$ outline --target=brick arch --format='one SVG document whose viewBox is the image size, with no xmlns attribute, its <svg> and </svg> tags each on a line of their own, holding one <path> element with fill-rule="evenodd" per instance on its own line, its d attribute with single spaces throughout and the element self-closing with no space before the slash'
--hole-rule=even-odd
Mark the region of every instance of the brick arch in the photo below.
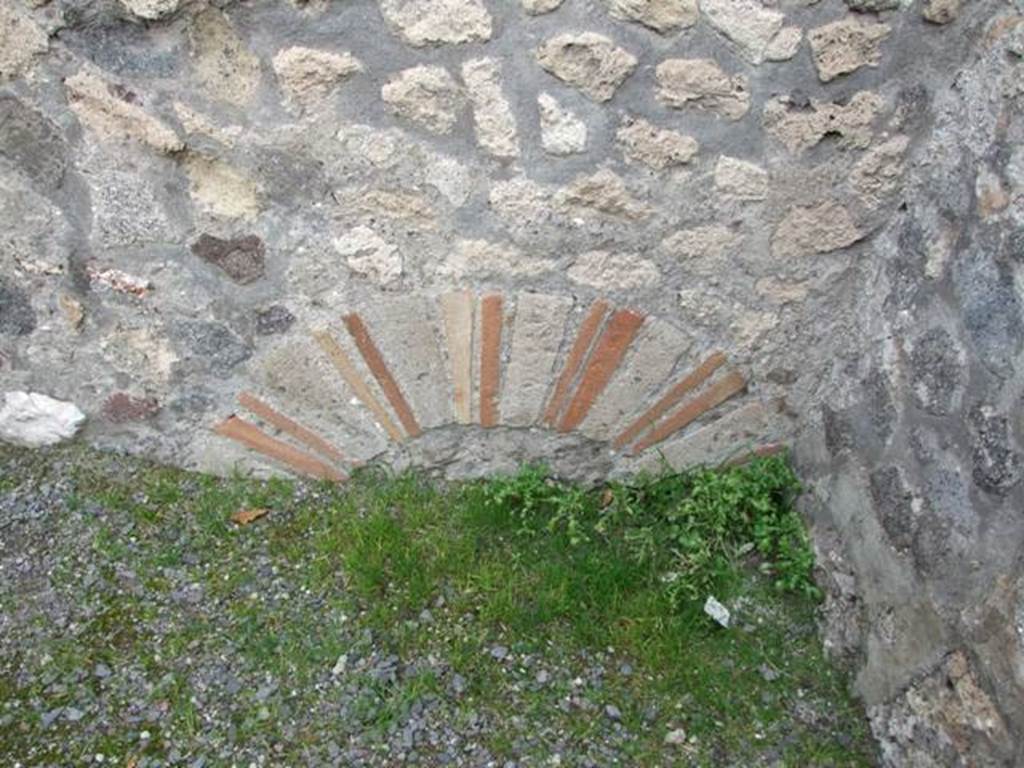
<svg viewBox="0 0 1024 768">
<path fill-rule="evenodd" d="M 693 352 L 691 340 L 671 323 L 601 298 L 585 306 L 571 297 L 531 293 L 476 293 L 467 290 L 401 301 L 394 312 L 387 305 L 344 313 L 338 326 L 313 329 L 310 336 L 349 398 L 349 407 L 363 410 L 388 443 L 401 445 L 421 438 L 432 430 L 453 425 L 490 429 L 502 427 L 580 434 L 605 446 L 620 472 L 651 469 L 666 462 L 678 470 L 696 464 L 741 460 L 746 456 L 778 450 L 783 429 L 777 403 L 765 402 L 752 395 L 747 377 L 731 365 L 724 350 Z M 215 432 L 298 474 L 344 482 L 350 469 L 381 455 L 354 455 L 305 424 L 287 401 L 272 405 L 268 396 L 246 390 L 237 394 L 240 410 L 215 424 Z"/>
</svg>

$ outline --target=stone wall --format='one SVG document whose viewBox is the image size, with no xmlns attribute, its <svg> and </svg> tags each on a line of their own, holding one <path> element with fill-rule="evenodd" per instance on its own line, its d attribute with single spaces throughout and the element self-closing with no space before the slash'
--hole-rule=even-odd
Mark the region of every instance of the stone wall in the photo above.
<svg viewBox="0 0 1024 768">
<path fill-rule="evenodd" d="M 1020 304 L 1024 214 L 1024 10 L 1018 0 L 287 0 L 3 0 L 0 9 L 0 394 L 0 439 L 40 445 L 78 432 L 95 444 L 211 471 L 295 472 L 339 478 L 361 462 L 416 465 L 447 476 L 476 475 L 542 459 L 566 476 L 589 480 L 651 467 L 728 461 L 791 444 L 810 489 L 807 505 L 828 588 L 826 641 L 852 663 L 889 765 L 1012 765 L 1024 740 L 1022 618 L 1016 614 L 1021 534 Z"/>
</svg>

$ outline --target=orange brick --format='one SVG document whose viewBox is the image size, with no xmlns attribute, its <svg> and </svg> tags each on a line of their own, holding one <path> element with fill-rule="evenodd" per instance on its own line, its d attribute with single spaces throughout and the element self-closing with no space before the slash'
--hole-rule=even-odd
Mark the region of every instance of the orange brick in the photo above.
<svg viewBox="0 0 1024 768">
<path fill-rule="evenodd" d="M 626 428 L 613 442 L 615 449 L 622 449 L 655 423 L 659 418 L 682 399 L 685 395 L 701 386 L 717 369 L 726 362 L 726 356 L 721 352 L 714 352 L 695 369 L 675 385 L 647 411 Z"/>
<path fill-rule="evenodd" d="M 249 392 L 241 392 L 238 397 L 238 401 L 242 406 L 261 419 L 294 438 L 334 462 L 344 462 L 345 458 L 341 452 L 314 432 L 276 410 Z"/>
<path fill-rule="evenodd" d="M 302 474 L 343 483 L 347 478 L 343 473 L 321 461 L 291 446 L 268 435 L 252 424 L 233 415 L 214 427 L 214 431 L 223 436 L 236 441 L 274 460 L 289 466 Z"/>
<path fill-rule="evenodd" d="M 747 385 L 743 376 L 734 370 L 720 380 L 714 383 L 696 397 L 685 404 L 659 424 L 643 439 L 634 446 L 631 455 L 636 455 L 664 440 L 676 432 L 684 428 L 705 413 L 719 405 L 743 390 Z"/>
<path fill-rule="evenodd" d="M 586 358 L 609 309 L 609 304 L 604 300 L 596 300 L 581 324 L 576 338 L 566 360 L 565 366 L 557 381 L 543 418 L 543 422 L 553 427 L 562 408 L 565 399 L 569 394 L 571 386 Z"/>
<path fill-rule="evenodd" d="M 612 317 L 590 356 L 578 387 L 558 426 L 558 431 L 565 432 L 573 430 L 583 421 L 595 401 L 607 386 L 644 321 L 644 316 L 630 310 L 619 310 Z"/>
<path fill-rule="evenodd" d="M 360 316 L 356 312 L 344 316 L 343 320 L 348 330 L 371 372 L 376 379 L 406 432 L 411 437 L 418 437 L 422 431 L 403 393 L 395 380 Z"/>
<path fill-rule="evenodd" d="M 481 341 L 480 382 L 479 386 L 480 400 L 480 424 L 485 427 L 495 427 L 498 422 L 498 403 L 500 380 L 501 352 L 501 344 L 503 325 L 503 297 L 499 295 L 488 295 L 481 300 Z"/>
</svg>

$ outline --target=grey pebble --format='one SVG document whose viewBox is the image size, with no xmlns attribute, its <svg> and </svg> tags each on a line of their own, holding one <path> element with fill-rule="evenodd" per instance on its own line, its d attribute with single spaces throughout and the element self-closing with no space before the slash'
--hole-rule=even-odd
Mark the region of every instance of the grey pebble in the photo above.
<svg viewBox="0 0 1024 768">
<path fill-rule="evenodd" d="M 507 647 L 500 645 L 495 645 L 490 650 L 490 655 L 495 659 L 500 661 L 507 657 L 509 652 Z"/>
<path fill-rule="evenodd" d="M 621 721 L 622 717 L 621 711 L 614 705 L 608 704 L 605 708 L 605 715 L 611 720 L 616 722 Z"/>
</svg>

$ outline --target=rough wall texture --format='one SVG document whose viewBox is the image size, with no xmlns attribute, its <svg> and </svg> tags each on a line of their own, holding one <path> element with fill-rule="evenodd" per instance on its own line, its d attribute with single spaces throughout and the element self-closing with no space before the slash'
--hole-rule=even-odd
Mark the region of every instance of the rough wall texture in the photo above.
<svg viewBox="0 0 1024 768">
<path fill-rule="evenodd" d="M 658 465 L 716 462 L 788 441 L 812 489 L 807 506 L 829 589 L 827 643 L 855 663 L 885 760 L 893 765 L 1012 765 L 1024 759 L 1024 624 L 1021 587 L 1021 264 L 1024 259 L 1024 9 L 1019 0 L 333 0 L 2 0 L 0 24 L 0 396 L 0 438 L 31 443 L 65 438 L 83 426 L 86 440 L 190 466 L 341 477 L 358 460 L 423 465 L 452 476 L 508 469 L 523 460 L 544 459 L 565 475 L 592 478 Z"/>
</svg>

